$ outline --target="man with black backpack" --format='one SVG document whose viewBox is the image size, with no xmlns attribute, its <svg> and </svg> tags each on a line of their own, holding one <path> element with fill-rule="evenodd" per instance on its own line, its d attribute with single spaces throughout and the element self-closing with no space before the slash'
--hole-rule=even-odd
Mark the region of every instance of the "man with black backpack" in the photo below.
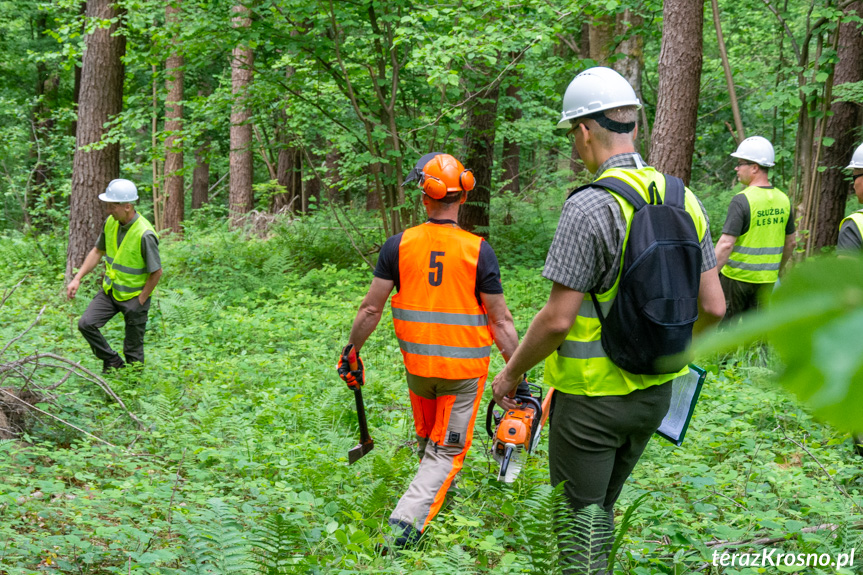
<svg viewBox="0 0 863 575">
<path fill-rule="evenodd" d="M 567 128 L 586 167 L 600 177 L 594 183 L 573 192 L 565 203 L 542 275 L 553 282 L 548 302 L 534 319 L 522 343 L 493 384 L 495 400 L 507 409 L 515 405 L 508 395 L 516 389 L 521 375 L 545 358 L 545 382 L 555 388 L 549 435 L 550 476 L 553 486 L 565 481 L 564 491 L 573 512 L 597 503 L 607 515 L 607 529 L 613 529 L 613 508 L 625 482 L 669 408 L 672 379 L 689 369 L 676 355 L 687 347 L 693 332 L 722 319 L 725 307 L 706 212 L 692 193 L 678 179 L 646 166 L 634 147 L 637 112 L 641 105 L 629 83 L 611 68 L 593 68 L 579 74 L 567 87 L 559 128 Z M 605 570 L 611 537 L 599 540 L 590 552 L 569 540 L 560 548 L 565 572 L 581 573 Z"/>
</svg>

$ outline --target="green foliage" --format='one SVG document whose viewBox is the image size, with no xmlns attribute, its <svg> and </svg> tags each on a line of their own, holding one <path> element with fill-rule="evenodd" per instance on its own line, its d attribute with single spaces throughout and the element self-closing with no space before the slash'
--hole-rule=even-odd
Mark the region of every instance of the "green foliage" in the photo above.
<svg viewBox="0 0 863 575">
<path fill-rule="evenodd" d="M 359 438 L 351 394 L 334 375 L 333 363 L 372 275 L 365 266 L 303 268 L 307 261 L 283 236 L 305 225 L 310 238 L 340 237 L 328 221 L 313 218 L 284 222 L 285 230 L 263 240 L 228 231 L 220 225 L 190 225 L 187 241 L 161 244 L 166 272 L 151 309 L 145 370 L 110 376 L 112 387 L 146 424 L 138 431 L 89 381 L 74 376 L 56 391 L 62 396 L 44 409 L 120 447 L 110 448 L 56 422 L 32 418 L 30 430 L 21 440 L 0 442 L 0 566 L 9 575 L 25 575 L 52 568 L 65 572 L 176 574 L 193 572 L 296 573 L 559 573 L 558 517 L 567 511 L 561 489 L 548 486 L 547 444 L 543 442 L 512 487 L 494 481 L 480 424 L 460 476 L 440 514 L 430 524 L 419 550 L 381 557 L 389 514 L 417 470 L 412 424 L 400 353 L 387 311 L 363 351 L 368 381 L 364 393 L 375 451 L 351 467 L 346 454 Z M 859 500 L 863 491 L 863 476 L 847 435 L 819 422 L 771 381 L 782 358 L 752 349 L 707 361 L 714 364 L 683 447 L 652 441 L 618 501 L 615 572 L 630 575 L 695 571 L 713 559 L 709 541 L 788 536 L 776 546 L 787 552 L 844 552 L 861 545 Z M 33 249 L 35 239 L 13 234 L 0 241 L 0 263 L 13 271 L 0 283 L 0 292 L 26 279 L 0 310 L 0 347 L 26 328 L 44 303 L 49 303 L 41 323 L 8 350 L 0 361 L 41 350 L 60 353 L 98 371 L 100 365 L 73 326 L 98 284 L 88 281 L 71 303 L 60 294 L 64 242 L 41 240 L 50 261 Z M 502 269 L 506 298 L 522 334 L 551 288 L 537 268 L 508 265 Z M 513 202 L 514 230 L 553 209 Z M 117 318 L 104 328 L 109 341 L 117 346 L 124 332 Z M 333 242 L 318 248 L 337 261 L 344 247 Z M 837 524 L 837 532 L 801 533 L 802 527 Z M 494 213 L 492 236 L 506 237 L 500 214 Z M 501 356 L 493 355 L 492 374 L 504 365 Z M 266 264 L 277 255 L 285 259 L 285 267 Z M 21 379 L 7 378 L 1 385 L 17 385 Z M 541 365 L 530 378 L 541 381 Z"/>
<path fill-rule="evenodd" d="M 712 351 L 732 348 L 739 343 L 747 344 L 762 339 L 769 341 L 776 349 L 785 364 L 779 382 L 809 405 L 816 414 L 842 429 L 853 431 L 859 430 L 863 416 L 863 338 L 858 337 L 863 329 L 863 262 L 852 256 L 805 262 L 786 276 L 772 298 L 771 304 L 765 313 L 744 318 L 736 329 L 721 332 L 702 344 L 701 350 Z"/>
</svg>

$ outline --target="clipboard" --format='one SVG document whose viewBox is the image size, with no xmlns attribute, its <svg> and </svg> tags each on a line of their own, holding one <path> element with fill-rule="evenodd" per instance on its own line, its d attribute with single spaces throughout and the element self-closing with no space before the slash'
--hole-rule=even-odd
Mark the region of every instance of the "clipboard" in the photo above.
<svg viewBox="0 0 863 575">
<path fill-rule="evenodd" d="M 690 363 L 689 372 L 672 380 L 673 387 L 669 410 L 656 432 L 656 434 L 677 446 L 681 446 L 688 428 L 707 373 L 703 368 Z"/>
</svg>

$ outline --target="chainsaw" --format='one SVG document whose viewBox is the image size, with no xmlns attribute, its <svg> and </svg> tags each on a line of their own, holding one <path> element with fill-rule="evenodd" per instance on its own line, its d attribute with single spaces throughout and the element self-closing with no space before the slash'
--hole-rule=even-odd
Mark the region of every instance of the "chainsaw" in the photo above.
<svg viewBox="0 0 863 575">
<path fill-rule="evenodd" d="M 539 442 L 542 428 L 547 420 L 553 390 L 552 388 L 543 400 L 541 386 L 529 383 L 530 395 L 518 393 L 514 399 L 520 404 L 517 408 L 508 410 L 504 413 L 494 410 L 495 404 L 494 399 L 489 403 L 486 419 L 486 431 L 493 440 L 491 450 L 493 458 L 500 464 L 498 480 L 507 483 L 514 482 L 525 463 L 527 456 L 534 451 Z M 495 427 L 493 432 L 492 421 Z"/>
</svg>

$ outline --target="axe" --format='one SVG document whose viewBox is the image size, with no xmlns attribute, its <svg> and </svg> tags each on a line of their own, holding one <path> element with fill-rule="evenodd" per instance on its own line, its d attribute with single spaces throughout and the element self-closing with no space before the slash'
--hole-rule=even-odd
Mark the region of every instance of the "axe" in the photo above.
<svg viewBox="0 0 863 575">
<path fill-rule="evenodd" d="M 366 419 L 363 399 L 362 395 L 361 386 L 358 384 L 354 390 L 358 420 L 360 431 L 360 443 L 348 451 L 349 464 L 353 464 L 374 448 L 374 442 L 370 436 Z M 357 354 L 353 345 L 350 345 L 347 355 L 350 370 L 354 371 L 358 369 Z"/>
</svg>

